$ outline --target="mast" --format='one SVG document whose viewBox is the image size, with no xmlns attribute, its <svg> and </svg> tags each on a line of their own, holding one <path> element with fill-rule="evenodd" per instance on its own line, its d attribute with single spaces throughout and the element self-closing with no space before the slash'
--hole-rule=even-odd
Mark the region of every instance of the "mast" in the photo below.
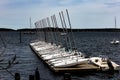
<svg viewBox="0 0 120 80">
<path fill-rule="evenodd" d="M 67 33 L 66 32 L 64 29 L 65 29 L 64 26 L 61 13 L 59 11 L 59 15 L 61 23 L 63 30 L 62 28 L 63 32 Z M 68 44 L 67 37 L 65 34 L 65 40 L 66 46 L 68 49 Z"/>
<path fill-rule="evenodd" d="M 117 26 L 116 23 L 116 15 L 115 17 L 115 30 Z"/>
<path fill-rule="evenodd" d="M 37 39 L 39 40 L 39 33 L 38 26 L 38 22 L 33 23 L 35 24 L 36 32 L 36 34 L 38 37 Z"/>
<path fill-rule="evenodd" d="M 54 13 L 53 17 L 55 24 L 55 28 L 57 36 L 56 36 L 58 43 L 59 46 L 61 44 L 60 40 L 61 42 L 60 38 L 61 40 L 60 35 L 59 29 L 57 21 L 55 14 Z"/>
<path fill-rule="evenodd" d="M 57 38 L 56 35 L 57 37 L 55 29 L 55 24 L 54 17 L 52 15 L 51 18 L 53 29 L 54 40 L 56 41 L 54 41 L 56 44 Z"/>
<path fill-rule="evenodd" d="M 44 20 L 45 27 L 46 37 L 46 41 L 49 42 L 49 37 L 48 33 L 49 31 L 47 21 L 46 17 Z"/>
<path fill-rule="evenodd" d="M 38 27 L 39 39 L 42 39 L 40 38 L 41 36 L 41 30 L 42 24 L 41 20 L 39 21 L 38 22 Z"/>
<path fill-rule="evenodd" d="M 46 20 L 42 19 L 42 27 L 44 35 L 44 41 L 47 42 L 46 32 L 45 25 L 46 27 L 45 21 Z"/>
<path fill-rule="evenodd" d="M 39 37 L 43 36 L 43 35 L 42 31 L 43 33 L 42 26 L 42 21 L 40 19 L 39 24 L 38 32 L 40 33 L 40 36 Z M 41 39 L 42 41 L 42 38 Z"/>
<path fill-rule="evenodd" d="M 63 11 L 61 12 L 62 16 L 64 25 L 67 35 L 66 34 L 67 40 L 67 41 L 69 44 L 68 48 L 69 46 L 72 51 L 72 48 L 70 40 L 68 33 L 68 32 L 65 20 L 64 16 Z"/>
<path fill-rule="evenodd" d="M 32 28 L 31 17 L 29 18 L 30 28 Z"/>
<path fill-rule="evenodd" d="M 75 50 L 76 48 L 76 46 L 73 34 L 71 23 L 69 15 L 67 8 L 66 10 L 67 16 L 70 29 L 71 33 L 71 37 L 73 42 L 72 42 Z"/>
<path fill-rule="evenodd" d="M 53 38 L 51 38 L 51 42 L 53 45 L 54 37 L 51 27 L 50 20 L 48 16 L 47 18 L 47 22 L 48 26 L 50 29 L 49 28 L 50 32 L 50 36 Z"/>
</svg>

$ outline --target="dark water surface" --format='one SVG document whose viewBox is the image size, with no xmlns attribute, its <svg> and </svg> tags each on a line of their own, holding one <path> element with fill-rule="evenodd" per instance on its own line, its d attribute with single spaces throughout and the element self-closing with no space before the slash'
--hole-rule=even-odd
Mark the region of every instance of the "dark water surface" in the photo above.
<svg viewBox="0 0 120 80">
<path fill-rule="evenodd" d="M 14 57 L 15 53 L 16 55 L 16 62 L 19 62 L 7 70 L 9 71 L 13 74 L 16 73 L 16 72 L 21 74 L 21 80 L 29 80 L 29 75 L 33 75 L 35 71 L 36 67 L 38 67 L 40 73 L 41 79 L 42 80 L 62 80 L 63 78 L 63 74 L 56 74 L 51 71 L 47 66 L 42 63 L 32 51 L 29 46 L 30 41 L 37 39 L 38 37 L 36 34 L 21 34 L 21 42 L 23 43 L 20 43 L 20 36 L 19 32 L 12 31 L 10 32 L 0 32 L 0 34 L 2 38 L 2 40 L 0 39 L 0 60 L 3 59 L 5 60 L 0 62 L 0 66 L 6 66 L 8 61 L 9 60 Z M 112 32 L 74 32 L 74 39 L 77 47 L 79 51 L 83 52 L 86 56 L 96 56 L 103 55 L 107 57 L 108 57 L 117 63 L 120 64 L 120 44 L 118 45 L 111 45 L 110 42 L 112 39 L 116 38 L 120 40 L 120 32 L 117 32 L 117 34 Z M 76 75 L 72 75 L 73 80 L 120 80 L 120 73 L 115 73 L 111 75 L 107 73 L 93 73 L 85 75 L 79 75 L 79 73 Z M 13 76 L 5 70 L 0 70 L 0 80 L 14 80 Z M 3 40 L 5 42 L 6 46 L 6 48 L 4 48 Z M 41 40 L 43 40 L 43 38 L 41 39 L 41 38 L 40 34 L 39 37 Z M 3 52 L 4 52 L 2 55 L 1 54 Z M 50 40 L 50 35 L 49 38 Z"/>
</svg>

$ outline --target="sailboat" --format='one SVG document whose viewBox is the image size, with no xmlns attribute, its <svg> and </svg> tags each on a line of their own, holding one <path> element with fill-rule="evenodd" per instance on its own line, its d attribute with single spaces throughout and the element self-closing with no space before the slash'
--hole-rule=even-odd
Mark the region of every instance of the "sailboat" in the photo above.
<svg viewBox="0 0 120 80">
<path fill-rule="evenodd" d="M 111 69 L 114 70 L 120 70 L 120 65 L 119 65 L 112 61 L 106 58 L 100 57 L 92 57 L 88 60 L 90 60 L 90 62 L 100 67 L 102 71 L 106 71 Z"/>
<path fill-rule="evenodd" d="M 119 44 L 120 42 L 119 40 L 115 40 L 115 38 L 112 42 L 111 40 L 111 44 Z"/>
<path fill-rule="evenodd" d="M 115 39 L 114 39 L 109 43 L 114 44 L 119 44 L 120 42 L 119 40 Z M 115 30 L 116 28 L 116 15 L 115 17 Z"/>
</svg>

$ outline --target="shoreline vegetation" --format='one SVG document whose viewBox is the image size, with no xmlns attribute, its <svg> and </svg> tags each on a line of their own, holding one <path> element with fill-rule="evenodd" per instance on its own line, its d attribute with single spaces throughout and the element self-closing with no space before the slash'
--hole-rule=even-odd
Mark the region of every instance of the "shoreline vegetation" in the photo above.
<svg viewBox="0 0 120 80">
<path fill-rule="evenodd" d="M 50 27 L 46 28 L 39 29 L 31 28 L 33 29 L 28 28 L 18 29 L 16 30 L 8 28 L 0 28 L 0 31 L 29 31 L 27 32 L 32 31 L 37 31 L 35 30 L 40 31 L 46 31 L 47 32 L 54 31 L 52 32 L 57 31 L 63 32 L 63 29 L 61 28 L 48 28 Z M 119 28 L 115 29 L 117 28 L 97 28 L 99 29 L 95 28 L 91 28 L 93 29 L 72 29 L 73 32 L 120 32 L 120 29 Z M 66 30 L 71 31 L 69 28 Z"/>
</svg>

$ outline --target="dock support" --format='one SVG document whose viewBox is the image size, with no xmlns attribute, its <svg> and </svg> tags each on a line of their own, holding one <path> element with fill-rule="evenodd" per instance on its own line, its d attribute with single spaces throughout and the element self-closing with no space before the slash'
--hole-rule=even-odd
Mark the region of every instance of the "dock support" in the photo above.
<svg viewBox="0 0 120 80">
<path fill-rule="evenodd" d="M 107 62 L 109 69 L 109 73 L 114 74 L 114 68 L 110 60 L 108 58 Z"/>
<path fill-rule="evenodd" d="M 64 80 L 71 80 L 71 74 L 69 73 L 65 73 L 64 76 Z"/>
<path fill-rule="evenodd" d="M 40 80 L 40 75 L 38 69 L 39 68 L 36 68 L 35 75 L 35 80 Z"/>
<path fill-rule="evenodd" d="M 20 74 L 19 73 L 15 73 L 15 80 L 20 80 Z"/>
<path fill-rule="evenodd" d="M 35 76 L 34 78 L 34 75 L 29 75 L 29 80 L 34 80 Z"/>
</svg>

